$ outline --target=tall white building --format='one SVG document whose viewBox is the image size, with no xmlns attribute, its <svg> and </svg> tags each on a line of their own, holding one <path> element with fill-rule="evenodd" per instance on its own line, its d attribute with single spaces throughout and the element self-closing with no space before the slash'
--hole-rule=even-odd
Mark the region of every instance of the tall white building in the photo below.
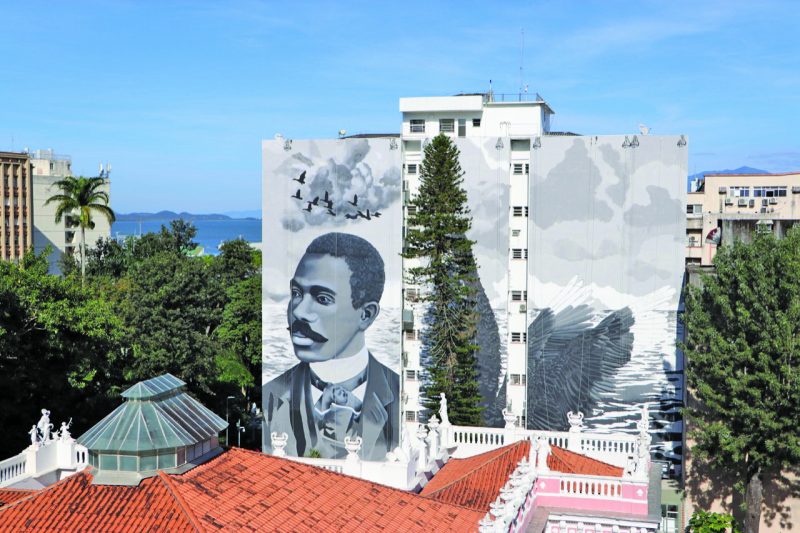
<svg viewBox="0 0 800 533">
<path fill-rule="evenodd" d="M 53 184 L 72 173 L 70 156 L 57 154 L 51 149 L 34 151 L 30 155 L 32 169 L 33 227 L 33 242 L 36 253 L 40 253 L 49 245 L 52 249 L 49 259 L 51 273 L 59 272 L 58 262 L 62 254 L 79 254 L 80 230 L 74 218 L 66 216 L 59 222 L 55 222 L 56 203 L 46 204 L 48 199 L 61 191 Z M 100 237 L 109 238 L 111 231 L 110 225 L 104 216 L 96 215 L 92 217 L 96 227 L 92 229 L 86 228 L 86 244 L 88 250 Z M 106 193 L 110 192 L 110 183 L 103 186 Z"/>
<path fill-rule="evenodd" d="M 506 328 L 500 328 L 500 355 L 507 350 L 503 363 L 507 372 L 505 400 L 517 417 L 519 427 L 523 426 L 526 388 L 526 344 L 523 340 L 526 331 L 528 178 L 532 140 L 549 133 L 553 110 L 538 94 L 502 95 L 489 93 L 438 97 L 400 98 L 404 193 L 407 199 L 415 195 L 419 187 L 419 169 L 423 156 L 423 144 L 441 132 L 455 139 L 469 139 L 480 145 L 488 145 L 485 155 L 503 165 L 502 170 L 489 176 L 498 191 L 507 190 L 508 203 L 501 200 L 498 205 L 509 212 L 496 214 L 499 219 L 508 219 L 508 230 L 498 233 L 498 250 L 505 263 L 507 278 L 501 284 L 505 299 L 505 305 L 492 305 L 493 310 L 500 324 L 506 324 Z M 418 304 L 419 287 L 406 284 L 404 288 L 404 324 L 403 347 L 405 365 L 404 390 L 406 397 L 404 420 L 416 423 L 422 408 L 419 395 L 420 375 L 423 365 L 420 359 L 420 333 L 423 329 L 424 306 Z M 478 175 L 470 163 L 475 160 L 462 156 L 461 166 L 465 173 L 465 184 L 471 205 L 481 185 L 475 181 L 488 177 Z M 414 267 L 418 260 L 404 260 L 404 270 Z M 477 254 L 480 269 L 492 268 L 489 264 L 483 264 L 481 254 Z M 409 215 L 407 201 L 404 210 L 404 220 Z M 469 145 L 462 145 L 462 154 L 469 149 Z M 500 272 L 495 279 L 503 280 Z"/>
</svg>

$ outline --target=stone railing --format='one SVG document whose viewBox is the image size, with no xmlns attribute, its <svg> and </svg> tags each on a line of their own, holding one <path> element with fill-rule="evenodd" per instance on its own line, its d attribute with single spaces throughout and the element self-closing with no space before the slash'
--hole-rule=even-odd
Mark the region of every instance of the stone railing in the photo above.
<svg viewBox="0 0 800 533">
<path fill-rule="evenodd" d="M 0 461 L 0 488 L 6 487 L 27 477 L 27 456 L 24 452 L 3 461 Z"/>
<path fill-rule="evenodd" d="M 545 439 L 550 445 L 570 450 L 617 466 L 625 467 L 629 458 L 638 456 L 638 436 L 618 433 L 614 434 L 588 434 L 577 431 L 563 432 L 527 430 L 515 427 L 504 429 L 476 427 L 452 426 L 443 431 L 444 447 L 456 449 L 452 457 L 461 458 L 468 457 L 489 451 L 499 447 L 523 440 L 535 441 L 540 437 Z"/>
</svg>

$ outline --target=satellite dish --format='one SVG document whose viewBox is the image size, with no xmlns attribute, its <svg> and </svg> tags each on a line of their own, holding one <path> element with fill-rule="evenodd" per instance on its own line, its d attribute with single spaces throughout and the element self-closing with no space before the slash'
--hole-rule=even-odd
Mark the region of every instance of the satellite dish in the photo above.
<svg viewBox="0 0 800 533">
<path fill-rule="evenodd" d="M 650 132 L 650 128 L 646 126 L 643 124 L 639 124 L 639 129 L 641 134 L 644 135 L 648 135 Z"/>
</svg>

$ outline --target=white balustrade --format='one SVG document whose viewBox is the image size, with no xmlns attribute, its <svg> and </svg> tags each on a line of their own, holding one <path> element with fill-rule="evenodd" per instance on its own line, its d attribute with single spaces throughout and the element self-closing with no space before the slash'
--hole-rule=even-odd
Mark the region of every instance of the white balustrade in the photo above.
<svg viewBox="0 0 800 533">
<path fill-rule="evenodd" d="M 0 462 L 0 488 L 9 486 L 13 483 L 26 477 L 27 460 L 25 454 L 23 453 Z"/>
<path fill-rule="evenodd" d="M 605 478 L 593 478 L 586 476 L 559 476 L 559 494 L 566 496 L 598 497 L 603 498 L 620 497 L 622 493 L 622 484 L 620 480 Z"/>
</svg>

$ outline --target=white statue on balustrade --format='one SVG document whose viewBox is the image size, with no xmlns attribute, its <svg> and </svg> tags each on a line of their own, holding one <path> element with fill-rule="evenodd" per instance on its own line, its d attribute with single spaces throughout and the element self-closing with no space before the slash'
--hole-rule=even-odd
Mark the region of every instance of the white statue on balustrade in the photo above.
<svg viewBox="0 0 800 533">
<path fill-rule="evenodd" d="M 32 446 L 36 447 L 39 443 L 39 434 L 37 426 L 34 424 L 29 432 L 31 443 Z"/>
<path fill-rule="evenodd" d="M 52 431 L 53 425 L 50 421 L 49 414 L 50 416 L 50 411 L 46 409 L 41 410 L 42 415 L 40 419 L 37 424 L 37 428 L 39 432 L 42 444 L 46 444 L 51 439 L 50 432 Z"/>
<path fill-rule="evenodd" d="M 547 460 L 552 450 L 550 445 L 546 438 L 539 436 L 536 441 L 536 470 L 541 473 L 545 472 L 549 472 L 549 468 L 547 464 Z"/>
<path fill-rule="evenodd" d="M 441 425 L 446 426 L 450 425 L 448 414 L 447 400 L 444 392 L 440 393 L 440 403 L 439 414 L 441 418 Z"/>
<path fill-rule="evenodd" d="M 62 422 L 60 428 L 58 432 L 58 439 L 61 441 L 68 441 L 71 439 L 71 435 L 69 431 L 69 427 L 71 426 L 72 422 L 72 418 L 70 418 L 69 422 Z"/>
</svg>

